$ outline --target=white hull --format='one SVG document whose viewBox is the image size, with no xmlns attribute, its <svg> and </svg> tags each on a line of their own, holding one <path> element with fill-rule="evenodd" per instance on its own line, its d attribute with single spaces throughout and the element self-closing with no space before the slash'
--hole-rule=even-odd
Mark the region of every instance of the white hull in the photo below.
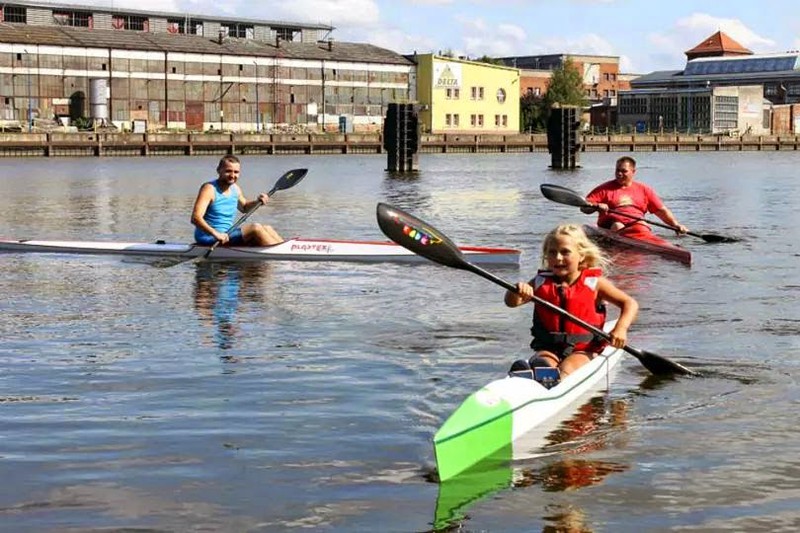
<svg viewBox="0 0 800 533">
<path fill-rule="evenodd" d="M 611 378 L 613 370 L 624 354 L 622 349 L 607 348 L 603 353 L 565 378 L 555 387 L 547 389 L 534 380 L 521 377 L 505 377 L 491 382 L 467 398 L 443 425 L 433 438 L 440 480 L 444 481 L 459 474 L 488 457 L 511 459 L 527 456 L 545 444 L 547 435 L 562 421 L 572 415 L 580 400 L 588 393 L 607 388 Z M 613 326 L 613 321 L 606 324 L 606 330 Z"/>
<path fill-rule="evenodd" d="M 243 261 L 276 260 L 309 261 L 384 262 L 427 262 L 427 260 L 392 242 L 348 241 L 292 238 L 280 244 L 268 247 L 217 247 L 210 256 L 211 260 Z M 203 256 L 209 248 L 201 245 L 158 242 L 154 243 L 127 242 L 0 240 L 0 251 L 72 254 L 96 254 L 147 257 L 164 257 L 187 258 Z M 518 265 L 520 252 L 512 249 L 483 247 L 462 247 L 462 251 L 469 261 L 480 264 Z"/>
</svg>

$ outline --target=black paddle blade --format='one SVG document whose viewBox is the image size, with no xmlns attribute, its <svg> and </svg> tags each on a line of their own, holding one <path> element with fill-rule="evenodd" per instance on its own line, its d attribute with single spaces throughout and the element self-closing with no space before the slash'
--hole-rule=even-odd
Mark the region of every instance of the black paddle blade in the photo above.
<svg viewBox="0 0 800 533">
<path fill-rule="evenodd" d="M 637 357 L 643 366 L 653 374 L 658 376 L 688 375 L 693 376 L 698 374 L 696 372 L 676 362 L 670 360 L 652 352 L 633 348 L 629 346 L 625 346 L 625 351 Z"/>
<path fill-rule="evenodd" d="M 563 204 L 578 207 L 587 207 L 591 205 L 578 193 L 573 190 L 559 185 L 545 183 L 540 185 L 540 191 L 546 198 L 552 201 Z"/>
<path fill-rule="evenodd" d="M 741 239 L 715 234 L 700 234 L 698 236 L 708 243 L 726 243 L 737 242 Z"/>
<path fill-rule="evenodd" d="M 295 169 L 292 169 L 283 174 L 278 180 L 272 189 L 269 191 L 268 196 L 272 196 L 276 191 L 288 189 L 296 185 L 305 177 L 308 172 L 308 168 L 299 168 Z"/>
<path fill-rule="evenodd" d="M 398 208 L 382 203 L 378 203 L 376 211 L 378 224 L 384 234 L 393 241 L 416 254 L 443 265 L 456 268 L 466 269 L 469 265 L 461 252 L 453 242 L 435 228 Z"/>
</svg>

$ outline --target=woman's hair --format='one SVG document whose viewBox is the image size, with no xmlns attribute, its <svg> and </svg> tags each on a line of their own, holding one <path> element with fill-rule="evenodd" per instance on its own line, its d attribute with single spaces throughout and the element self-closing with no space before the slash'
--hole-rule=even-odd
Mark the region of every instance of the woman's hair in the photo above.
<svg viewBox="0 0 800 533">
<path fill-rule="evenodd" d="M 547 234 L 542 245 L 542 266 L 546 268 L 548 251 L 555 246 L 557 237 L 564 236 L 571 238 L 580 254 L 584 256 L 584 259 L 581 263 L 581 268 L 594 267 L 599 267 L 605 269 L 609 263 L 609 259 L 586 235 L 581 226 L 574 224 L 561 224 Z"/>
</svg>

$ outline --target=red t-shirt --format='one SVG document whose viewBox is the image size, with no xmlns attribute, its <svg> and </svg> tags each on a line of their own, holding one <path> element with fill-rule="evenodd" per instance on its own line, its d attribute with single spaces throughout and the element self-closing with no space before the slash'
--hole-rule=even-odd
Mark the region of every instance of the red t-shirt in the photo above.
<svg viewBox="0 0 800 533">
<path fill-rule="evenodd" d="M 664 204 L 652 188 L 640 182 L 634 182 L 624 188 L 615 180 L 610 180 L 598 186 L 587 195 L 586 200 L 591 203 L 604 203 L 608 205 L 609 209 L 629 214 L 642 219 L 646 213 L 655 213 L 663 208 Z M 618 221 L 625 225 L 630 225 L 637 222 L 630 218 L 613 213 L 600 213 L 597 222 L 598 226 L 606 228 L 610 227 L 613 222 Z"/>
</svg>

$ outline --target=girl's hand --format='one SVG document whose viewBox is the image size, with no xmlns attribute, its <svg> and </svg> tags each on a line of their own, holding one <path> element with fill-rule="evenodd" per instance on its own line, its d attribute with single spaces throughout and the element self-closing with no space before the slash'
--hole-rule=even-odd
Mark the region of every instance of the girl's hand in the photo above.
<svg viewBox="0 0 800 533">
<path fill-rule="evenodd" d="M 610 337 L 609 342 L 612 346 L 616 348 L 620 348 L 624 347 L 627 342 L 627 329 L 623 328 L 619 328 L 615 327 L 609 334 Z"/>
<path fill-rule="evenodd" d="M 534 290 L 532 286 L 528 283 L 524 282 L 519 282 L 516 286 L 516 291 L 525 301 L 529 301 L 533 299 L 534 294 Z"/>
</svg>

